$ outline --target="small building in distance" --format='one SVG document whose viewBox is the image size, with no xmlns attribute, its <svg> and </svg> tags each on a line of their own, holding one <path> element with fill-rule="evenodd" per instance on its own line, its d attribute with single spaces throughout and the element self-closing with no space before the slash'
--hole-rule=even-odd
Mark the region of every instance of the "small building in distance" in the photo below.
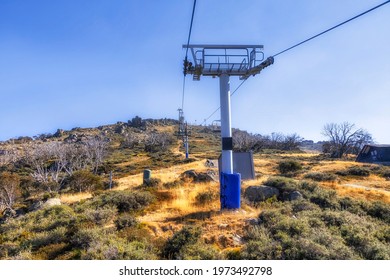
<svg viewBox="0 0 390 280">
<path fill-rule="evenodd" d="M 356 160 L 357 162 L 370 163 L 381 164 L 386 165 L 390 165 L 390 145 L 380 145 L 370 144 L 364 146 L 358 155 Z"/>
</svg>

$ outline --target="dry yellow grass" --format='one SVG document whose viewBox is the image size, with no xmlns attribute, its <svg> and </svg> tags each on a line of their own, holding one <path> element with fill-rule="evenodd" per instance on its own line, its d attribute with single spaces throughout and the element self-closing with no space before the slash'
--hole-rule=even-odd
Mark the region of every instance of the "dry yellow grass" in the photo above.
<svg viewBox="0 0 390 280">
<path fill-rule="evenodd" d="M 277 162 L 275 160 L 265 159 L 261 159 L 255 158 L 254 161 L 254 165 L 255 171 L 257 174 L 276 175 L 277 171 L 276 173 Z"/>
<path fill-rule="evenodd" d="M 121 178 L 117 180 L 118 184 L 118 186 L 113 188 L 113 190 L 123 190 L 135 187 L 141 185 L 143 181 L 143 175 L 141 174 L 135 174 L 137 175 L 133 175 Z"/>
<path fill-rule="evenodd" d="M 316 172 L 331 172 L 344 170 L 350 167 L 355 166 L 360 166 L 363 164 L 354 162 L 346 161 L 322 161 L 320 165 L 314 166 L 311 171 Z"/>
<path fill-rule="evenodd" d="M 382 201 L 386 203 L 390 203 L 390 192 L 380 189 L 368 188 L 362 185 L 352 184 L 336 184 L 338 183 L 332 184 L 328 183 L 321 185 L 327 188 L 334 189 L 337 193 L 337 194 L 341 196 L 345 196 L 354 198 L 359 199 L 371 201 Z"/>
<path fill-rule="evenodd" d="M 78 202 L 82 200 L 91 198 L 92 196 L 92 194 L 88 192 L 81 192 L 83 193 L 69 194 L 64 194 L 60 196 L 60 199 L 61 203 L 68 204 L 72 204 L 76 202 Z"/>
<path fill-rule="evenodd" d="M 115 166 L 122 167 L 130 165 L 139 164 L 141 164 L 140 163 L 148 160 L 149 158 L 148 156 L 144 155 L 138 155 L 134 157 L 133 157 L 128 161 L 123 162 L 115 164 L 117 165 Z"/>
<path fill-rule="evenodd" d="M 218 194 L 220 185 L 216 182 L 208 183 L 198 183 L 186 182 L 180 188 L 169 190 L 173 198 L 163 202 L 153 211 L 147 213 L 140 218 L 140 221 L 147 226 L 156 236 L 165 238 L 169 237 L 186 223 L 195 223 L 201 226 L 203 230 L 203 238 L 213 243 L 218 244 L 221 248 L 232 247 L 237 247 L 241 245 L 234 243 L 234 236 L 238 237 L 243 235 L 246 221 L 259 215 L 260 210 L 249 206 L 246 206 L 239 210 L 235 211 L 220 211 L 220 204 L 218 195 L 216 198 L 205 205 L 200 205 L 196 204 L 196 196 L 200 193 L 208 191 L 212 191 Z"/>
<path fill-rule="evenodd" d="M 374 175 L 372 175 L 364 179 L 340 180 L 339 182 L 327 183 L 321 183 L 322 186 L 326 188 L 334 189 L 339 195 L 344 196 L 371 201 L 382 201 L 390 204 L 390 190 L 389 192 L 390 183 L 384 179 Z"/>
<path fill-rule="evenodd" d="M 201 226 L 203 230 L 203 237 L 211 243 L 216 244 L 222 249 L 227 248 L 237 248 L 242 246 L 234 242 L 234 236 L 242 236 L 247 220 L 258 216 L 262 209 L 252 207 L 244 203 L 242 208 L 238 211 L 220 212 L 219 191 L 219 182 L 203 183 L 195 183 L 191 181 L 183 181 L 180 186 L 169 189 L 157 189 L 157 194 L 162 200 L 138 218 L 157 237 L 168 238 L 185 224 L 194 223 Z M 285 154 L 268 156 L 256 155 L 254 159 L 255 171 L 259 176 L 254 180 L 243 181 L 242 190 L 252 185 L 260 185 L 271 176 L 279 175 L 278 162 L 287 157 L 293 157 L 300 160 L 313 172 L 333 172 L 343 170 L 353 166 L 358 166 L 362 164 L 349 161 L 325 161 L 312 163 L 311 158 L 319 154 L 313 153 L 302 153 L 297 154 Z M 379 200 L 390 203 L 390 182 L 378 176 L 371 175 L 370 177 L 340 177 L 339 181 L 332 183 L 320 183 L 325 188 L 334 189 L 339 195 L 372 201 Z M 193 169 L 197 172 L 205 172 L 211 168 L 205 166 L 205 160 L 201 159 L 190 163 L 152 170 L 152 177 L 159 179 L 162 183 L 175 182 L 184 171 Z M 130 189 L 142 185 L 142 174 L 122 178 L 118 180 L 119 186 L 114 189 L 118 190 Z M 213 200 L 205 205 L 196 204 L 196 196 L 207 191 L 214 191 L 218 196 Z M 172 152 L 182 154 L 179 145 Z M 207 153 L 202 152 L 202 157 L 208 157 Z M 192 157 L 201 156 L 192 154 Z M 298 179 L 303 178 L 303 173 Z M 213 168 L 214 172 L 219 169 Z"/>
</svg>

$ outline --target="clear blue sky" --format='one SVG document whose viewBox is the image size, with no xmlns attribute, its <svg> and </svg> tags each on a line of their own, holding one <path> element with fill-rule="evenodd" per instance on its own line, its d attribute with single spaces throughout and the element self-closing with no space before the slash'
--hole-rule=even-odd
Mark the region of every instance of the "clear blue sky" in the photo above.
<svg viewBox="0 0 390 280">
<path fill-rule="evenodd" d="M 185 53 L 181 46 L 187 39 L 193 0 L 171 0 L 167 1 L 147 0 L 0 0 L 0 140 L 21 136 L 31 136 L 43 133 L 54 133 L 57 128 L 90 127 L 124 121 L 138 115 L 144 118 L 177 118 L 177 109 L 181 106 L 182 84 L 182 63 Z M 390 143 L 390 31 L 390 4 L 277 57 L 274 64 L 259 75 L 249 79 L 232 98 L 232 126 L 255 133 L 268 134 L 272 132 L 297 133 L 307 139 L 322 140 L 321 130 L 325 123 L 348 121 L 368 130 L 378 143 Z M 385 1 L 383 0 L 298 0 L 294 1 L 278 0 L 197 0 L 191 44 L 263 44 L 266 57 L 273 54 Z M 217 79 L 203 76 L 199 83 L 187 77 L 184 111 L 187 120 L 192 123 L 200 123 L 219 106 L 219 84 Z M 234 76 L 231 81 L 232 91 L 241 82 Z M 208 122 L 220 118 L 218 112 Z"/>
</svg>

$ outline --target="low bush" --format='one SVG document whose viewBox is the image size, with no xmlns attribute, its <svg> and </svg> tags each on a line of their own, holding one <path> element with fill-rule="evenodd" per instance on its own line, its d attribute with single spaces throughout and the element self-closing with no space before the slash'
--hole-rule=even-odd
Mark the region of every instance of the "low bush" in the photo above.
<svg viewBox="0 0 390 280">
<path fill-rule="evenodd" d="M 125 190 L 127 191 L 116 191 L 106 192 L 100 195 L 98 195 L 89 200 L 79 204 L 76 208 L 76 211 L 82 212 L 91 207 L 96 208 L 103 207 L 107 205 L 115 206 L 120 214 L 121 213 L 132 211 L 136 211 L 141 209 L 147 206 L 154 200 L 154 196 L 148 192 L 135 192 Z"/>
<path fill-rule="evenodd" d="M 108 233 L 104 230 L 97 228 L 82 228 L 73 234 L 73 235 L 70 240 L 71 245 L 76 248 L 82 249 L 86 249 L 89 248 L 94 241 L 103 240 L 107 234 Z"/>
<path fill-rule="evenodd" d="M 281 174 L 289 174 L 294 173 L 298 171 L 302 170 L 302 165 L 300 162 L 293 160 L 287 160 L 283 161 L 278 164 L 278 168 Z"/>
<path fill-rule="evenodd" d="M 160 179 L 156 178 L 151 178 L 149 179 L 144 181 L 142 185 L 142 187 L 157 187 L 161 185 L 162 184 Z"/>
<path fill-rule="evenodd" d="M 0 258 L 4 260 L 17 255 L 21 252 L 22 248 L 20 247 L 18 243 L 14 242 L 1 242 L 0 245 Z"/>
<path fill-rule="evenodd" d="M 360 226 L 348 224 L 349 225 L 343 225 L 340 229 L 342 236 L 349 246 L 355 247 L 355 250 L 361 254 L 362 258 L 373 260 L 386 260 L 390 259 L 390 250 L 389 246 L 384 244 L 380 242 L 369 233 L 367 229 Z"/>
<path fill-rule="evenodd" d="M 202 242 L 198 242 L 192 245 L 186 246 L 185 246 L 181 252 L 182 258 L 184 260 L 217 260 L 222 259 L 222 256 L 216 248 L 211 245 L 203 244 Z"/>
<path fill-rule="evenodd" d="M 268 186 L 274 187 L 278 189 L 280 191 L 285 191 L 289 192 L 294 191 L 298 189 L 298 184 L 295 180 L 283 177 L 270 177 L 268 180 L 263 183 L 263 185 Z"/>
<path fill-rule="evenodd" d="M 283 259 L 282 255 L 283 253 L 283 249 L 280 243 L 272 240 L 252 240 L 245 244 L 239 257 L 242 259 L 255 260 L 272 260 Z"/>
<path fill-rule="evenodd" d="M 308 202 L 310 201 L 304 200 L 297 200 L 299 201 L 294 201 L 292 204 L 292 208 L 294 213 L 298 213 L 304 211 L 313 211 L 321 209 L 315 204 Z"/>
<path fill-rule="evenodd" d="M 94 174 L 89 171 L 85 170 L 81 170 L 73 173 L 65 182 L 64 187 L 65 189 L 69 188 L 71 191 L 76 192 L 93 191 L 101 189 L 104 189 L 104 185 L 102 180 L 100 176 Z"/>
<path fill-rule="evenodd" d="M 183 183 L 183 181 L 181 180 L 174 180 L 176 181 L 167 182 L 163 184 L 163 187 L 167 189 L 172 189 L 180 187 Z"/>
<path fill-rule="evenodd" d="M 196 195 L 195 199 L 195 203 L 202 206 L 214 201 L 219 197 L 218 193 L 217 193 L 213 191 L 209 190 L 210 191 L 201 192 Z"/>
<path fill-rule="evenodd" d="M 390 223 L 390 205 L 379 201 L 376 201 L 365 205 L 365 209 L 368 215 L 372 216 L 372 217 L 380 219 L 386 222 L 386 223 Z"/>
<path fill-rule="evenodd" d="M 84 213 L 84 218 L 85 216 L 86 220 L 98 225 L 103 225 L 113 220 L 117 212 L 117 211 L 116 207 L 108 205 L 105 206 L 100 208 L 95 209 L 91 208 L 92 209 L 87 209 Z"/>
<path fill-rule="evenodd" d="M 115 220 L 115 225 L 117 229 L 117 230 L 121 230 L 125 228 L 130 227 L 137 225 L 138 222 L 136 218 L 133 216 L 129 214 L 124 214 L 120 216 Z"/>
<path fill-rule="evenodd" d="M 326 181 L 333 182 L 337 180 L 339 178 L 335 175 L 330 173 L 314 172 L 310 172 L 303 177 L 306 179 L 310 179 L 316 181 L 322 182 Z"/>
<path fill-rule="evenodd" d="M 53 244 L 56 244 L 61 243 L 67 241 L 67 235 L 66 237 L 67 229 L 64 227 L 59 227 L 50 231 L 46 231 L 35 233 L 34 236 L 23 244 L 24 247 L 31 247 L 32 250 L 36 250 L 39 248 Z"/>
<path fill-rule="evenodd" d="M 238 254 L 227 255 L 227 259 L 325 259 L 388 259 L 390 252 L 387 225 L 375 222 L 372 218 L 351 213 L 347 211 L 323 210 L 316 205 L 311 206 L 309 201 L 295 201 L 290 204 L 285 204 L 276 209 L 263 211 L 259 217 L 259 225 L 247 228 L 244 238 L 246 242 Z"/>
<path fill-rule="evenodd" d="M 337 199 L 337 196 L 336 191 L 332 190 L 327 190 L 318 188 L 316 192 L 312 194 L 310 198 L 310 202 L 316 204 L 322 208 L 339 209 L 340 209 L 340 205 Z"/>
<path fill-rule="evenodd" d="M 201 235 L 201 229 L 197 227 L 191 227 L 187 226 L 182 229 L 174 234 L 171 238 L 168 239 L 162 251 L 162 257 L 165 259 L 177 260 L 184 259 L 183 252 L 186 247 L 197 243 Z"/>
<path fill-rule="evenodd" d="M 64 227 L 66 228 L 72 225 L 76 222 L 78 218 L 72 208 L 66 205 L 57 205 L 52 207 L 36 211 L 28 214 L 24 217 L 26 222 L 25 227 L 32 232 L 36 232 L 49 231 L 59 227 Z"/>
<path fill-rule="evenodd" d="M 149 244 L 137 241 L 129 242 L 125 239 L 117 236 L 113 233 L 105 230 L 93 229 L 83 229 L 71 239 L 74 245 L 81 249 L 79 258 L 85 260 L 123 260 L 127 259 L 136 260 L 152 260 L 157 258 L 153 247 Z"/>
<path fill-rule="evenodd" d="M 368 168 L 364 167 L 357 166 L 353 166 L 345 170 L 337 171 L 336 174 L 342 176 L 359 176 L 366 177 L 370 176 L 370 171 Z"/>
</svg>

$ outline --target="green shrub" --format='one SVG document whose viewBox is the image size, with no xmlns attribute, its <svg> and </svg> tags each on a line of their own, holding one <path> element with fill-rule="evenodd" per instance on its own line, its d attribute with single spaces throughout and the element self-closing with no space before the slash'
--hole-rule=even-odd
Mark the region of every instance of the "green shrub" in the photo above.
<svg viewBox="0 0 390 280">
<path fill-rule="evenodd" d="M 308 202 L 310 201 L 304 200 L 300 200 L 292 202 L 292 208 L 294 213 L 296 213 L 304 211 L 310 211 L 319 210 L 319 207 L 315 204 Z"/>
<path fill-rule="evenodd" d="M 255 260 L 278 260 L 282 259 L 283 249 L 280 243 L 272 240 L 252 240 L 245 244 L 240 254 L 240 259 Z"/>
<path fill-rule="evenodd" d="M 300 191 L 303 191 L 310 196 L 310 193 L 314 193 L 321 189 L 321 187 L 317 184 L 319 183 L 307 181 L 301 181 L 299 185 Z"/>
<path fill-rule="evenodd" d="M 286 161 L 281 161 L 278 166 L 278 168 L 281 174 L 287 174 L 296 172 L 302 170 L 302 164 L 299 162 L 295 160 L 284 160 Z"/>
<path fill-rule="evenodd" d="M 382 220 L 388 223 L 390 223 L 390 205 L 379 201 L 376 201 L 371 203 L 366 206 L 366 210 L 367 214 L 375 218 L 381 219 Z"/>
<path fill-rule="evenodd" d="M 329 252 L 326 246 L 317 243 L 309 239 L 305 238 L 299 238 L 297 239 L 293 239 L 284 249 L 283 254 L 285 259 L 292 260 L 320 260 L 329 259 Z"/>
<path fill-rule="evenodd" d="M 1 242 L 0 245 L 0 259 L 7 259 L 14 256 L 18 255 L 21 251 L 22 249 L 17 242 Z"/>
<path fill-rule="evenodd" d="M 107 233 L 104 231 L 100 229 L 96 228 L 81 228 L 75 233 L 73 235 L 70 240 L 71 245 L 76 248 L 85 249 L 89 248 L 91 246 L 92 242 L 99 240 L 103 240 Z"/>
<path fill-rule="evenodd" d="M 290 237 L 306 236 L 309 235 L 310 231 L 310 227 L 306 219 L 299 219 L 295 217 L 292 218 L 284 216 L 276 221 L 272 221 L 272 223 L 268 223 L 268 229 L 273 235 L 277 235 L 278 233 L 282 233 L 286 234 Z M 275 216 L 272 218 L 274 219 L 277 217 Z"/>
<path fill-rule="evenodd" d="M 195 203 L 198 205 L 205 205 L 209 203 L 214 201 L 215 200 L 219 197 L 218 193 L 209 190 L 209 191 L 202 192 L 197 194 L 195 198 Z"/>
<path fill-rule="evenodd" d="M 129 242 L 137 241 L 148 244 L 158 244 L 157 247 L 162 248 L 163 244 L 166 240 L 160 241 L 163 239 L 161 238 L 155 239 L 155 237 L 153 233 L 147 228 L 146 228 L 141 224 L 139 224 L 135 226 L 125 227 L 121 230 L 118 233 L 118 237 L 119 237 L 123 238 Z"/>
<path fill-rule="evenodd" d="M 142 187 L 157 187 L 161 185 L 161 180 L 157 178 L 151 178 L 147 180 L 144 180 L 143 185 L 142 183 Z"/>
<path fill-rule="evenodd" d="M 168 239 L 162 251 L 162 257 L 166 259 L 178 260 L 183 259 L 183 251 L 185 247 L 197 243 L 201 235 L 201 229 L 197 227 L 191 227 L 187 226 L 182 229 L 174 234 L 172 237 Z"/>
<path fill-rule="evenodd" d="M 10 260 L 33 260 L 33 257 L 31 251 L 28 249 L 24 250 L 22 250 L 15 255 L 6 259 Z"/>
<path fill-rule="evenodd" d="M 278 223 L 282 220 L 286 219 L 286 216 L 282 214 L 279 210 L 266 210 L 268 211 L 263 211 L 259 216 L 259 223 L 264 224 L 264 225 L 266 228 L 270 228 Z"/>
<path fill-rule="evenodd" d="M 283 177 L 279 177 L 275 176 L 277 177 L 269 177 L 267 181 L 263 183 L 264 185 L 274 187 L 280 190 L 281 191 L 288 191 L 288 192 L 297 190 L 298 189 L 298 185 L 296 181 L 295 180 Z"/>
<path fill-rule="evenodd" d="M 368 203 L 366 202 L 365 202 L 350 198 L 351 197 L 340 197 L 338 200 L 338 201 L 340 205 L 340 209 L 344 211 L 347 211 L 354 214 L 361 215 L 365 215 L 367 214 L 365 210 L 364 211 L 365 206 L 364 205 Z"/>
<path fill-rule="evenodd" d="M 67 235 L 66 237 L 67 229 L 64 227 L 59 227 L 50 231 L 46 231 L 35 233 L 33 237 L 24 244 L 24 246 L 31 246 L 32 250 L 35 250 L 41 247 L 43 247 L 52 244 L 56 244 L 61 243 L 67 241 Z"/>
<path fill-rule="evenodd" d="M 134 211 L 139 210 L 147 206 L 154 200 L 154 196 L 148 192 L 136 192 L 125 190 L 127 191 L 114 191 L 106 192 L 100 195 L 95 196 L 90 200 L 80 204 L 76 207 L 76 211 L 81 212 L 86 211 L 84 210 L 92 207 L 96 208 L 103 207 L 107 205 L 115 206 L 120 214 L 129 211 Z"/>
<path fill-rule="evenodd" d="M 109 234 L 105 236 L 105 238 L 94 240 L 88 245 L 90 246 L 81 252 L 80 258 L 84 260 L 152 260 L 157 259 L 153 248 L 148 244 L 143 243 L 138 241 L 131 242 L 127 242 L 125 239 L 119 238 L 114 235 Z"/>
<path fill-rule="evenodd" d="M 126 212 L 134 210 L 138 210 L 150 204 L 153 200 L 153 196 L 149 193 L 145 192 L 146 193 L 129 193 L 125 192 L 123 193 L 117 193 L 117 194 L 113 196 L 113 200 L 112 201 L 113 203 L 117 208 L 120 213 Z"/>
<path fill-rule="evenodd" d="M 383 170 L 379 173 L 379 175 L 387 179 L 389 179 L 390 177 L 390 168 L 387 167 L 387 169 Z"/>
<path fill-rule="evenodd" d="M 323 211 L 320 215 L 321 220 L 329 227 L 333 226 L 338 227 L 340 227 L 346 223 L 348 223 L 348 218 L 346 218 L 346 215 L 342 212 L 334 211 L 326 210 L 328 211 Z"/>
<path fill-rule="evenodd" d="M 77 221 L 77 216 L 74 212 L 73 209 L 66 205 L 57 205 L 52 207 L 43 209 L 35 212 L 30 213 L 25 216 L 25 223 L 31 223 L 31 225 L 28 225 L 28 229 L 34 232 L 49 231 L 59 227 L 68 227 L 73 224 Z"/>
<path fill-rule="evenodd" d="M 116 207 L 108 205 L 104 206 L 105 207 L 94 209 L 87 209 L 84 213 L 84 215 L 87 220 L 92 222 L 98 225 L 103 225 L 113 220 L 117 212 L 117 211 Z"/>
<path fill-rule="evenodd" d="M 359 166 L 353 166 L 347 169 L 348 170 L 337 171 L 336 174 L 342 176 L 349 176 L 347 175 L 355 176 L 359 176 L 366 177 L 370 176 L 370 171 L 368 168 Z"/>
<path fill-rule="evenodd" d="M 328 181 L 332 182 L 337 180 L 338 177 L 335 175 L 330 173 L 314 172 L 310 172 L 303 177 L 306 179 L 310 179 L 316 181 L 322 182 L 324 181 Z"/>
<path fill-rule="evenodd" d="M 104 185 L 102 180 L 100 176 L 94 174 L 89 171 L 85 170 L 81 170 L 73 173 L 68 179 L 65 184 L 65 188 L 70 188 L 71 190 L 75 192 L 79 192 L 90 191 L 90 192 L 104 188 Z"/>
<path fill-rule="evenodd" d="M 355 247 L 355 250 L 361 254 L 363 258 L 367 259 L 376 260 L 383 260 L 390 259 L 390 251 L 389 247 L 384 244 L 379 242 L 379 240 L 375 238 L 369 233 L 367 229 L 360 226 L 353 225 L 347 224 L 349 225 L 343 225 L 340 229 L 342 236 L 349 246 Z"/>
<path fill-rule="evenodd" d="M 34 259 L 45 260 L 53 260 L 65 253 L 68 249 L 69 249 L 67 244 L 65 243 L 54 243 L 56 244 L 51 244 L 44 246 L 40 248 L 35 252 L 34 253 Z"/>
<path fill-rule="evenodd" d="M 200 242 L 195 243 L 195 244 L 187 246 L 184 247 L 181 253 L 183 261 L 184 260 L 217 260 L 222 259 L 222 255 L 219 253 L 217 249 L 210 245 L 205 244 L 201 242 Z"/>
<path fill-rule="evenodd" d="M 338 209 L 341 207 L 340 206 L 337 199 L 336 191 L 332 190 L 318 189 L 310 198 L 310 202 L 311 202 L 318 205 L 322 208 Z"/>
<path fill-rule="evenodd" d="M 183 182 L 181 181 L 183 180 L 174 180 L 176 181 L 168 182 L 164 183 L 163 186 L 164 188 L 169 189 L 177 188 L 181 186 Z"/>
<path fill-rule="evenodd" d="M 225 259 L 230 260 L 239 260 L 244 259 L 242 256 L 242 252 L 240 248 L 231 248 L 233 249 L 228 249 L 224 252 L 225 258 Z M 248 256 L 246 259 L 249 259 Z"/>
<path fill-rule="evenodd" d="M 390 243 L 390 226 L 389 228 L 386 224 L 385 226 L 378 228 L 378 229 L 375 233 L 375 237 L 379 239 L 380 241 Z"/>
<path fill-rule="evenodd" d="M 115 220 L 115 224 L 118 231 L 119 230 L 129 227 L 131 227 L 137 225 L 138 222 L 136 218 L 129 214 L 124 214 L 120 216 Z"/>
</svg>

